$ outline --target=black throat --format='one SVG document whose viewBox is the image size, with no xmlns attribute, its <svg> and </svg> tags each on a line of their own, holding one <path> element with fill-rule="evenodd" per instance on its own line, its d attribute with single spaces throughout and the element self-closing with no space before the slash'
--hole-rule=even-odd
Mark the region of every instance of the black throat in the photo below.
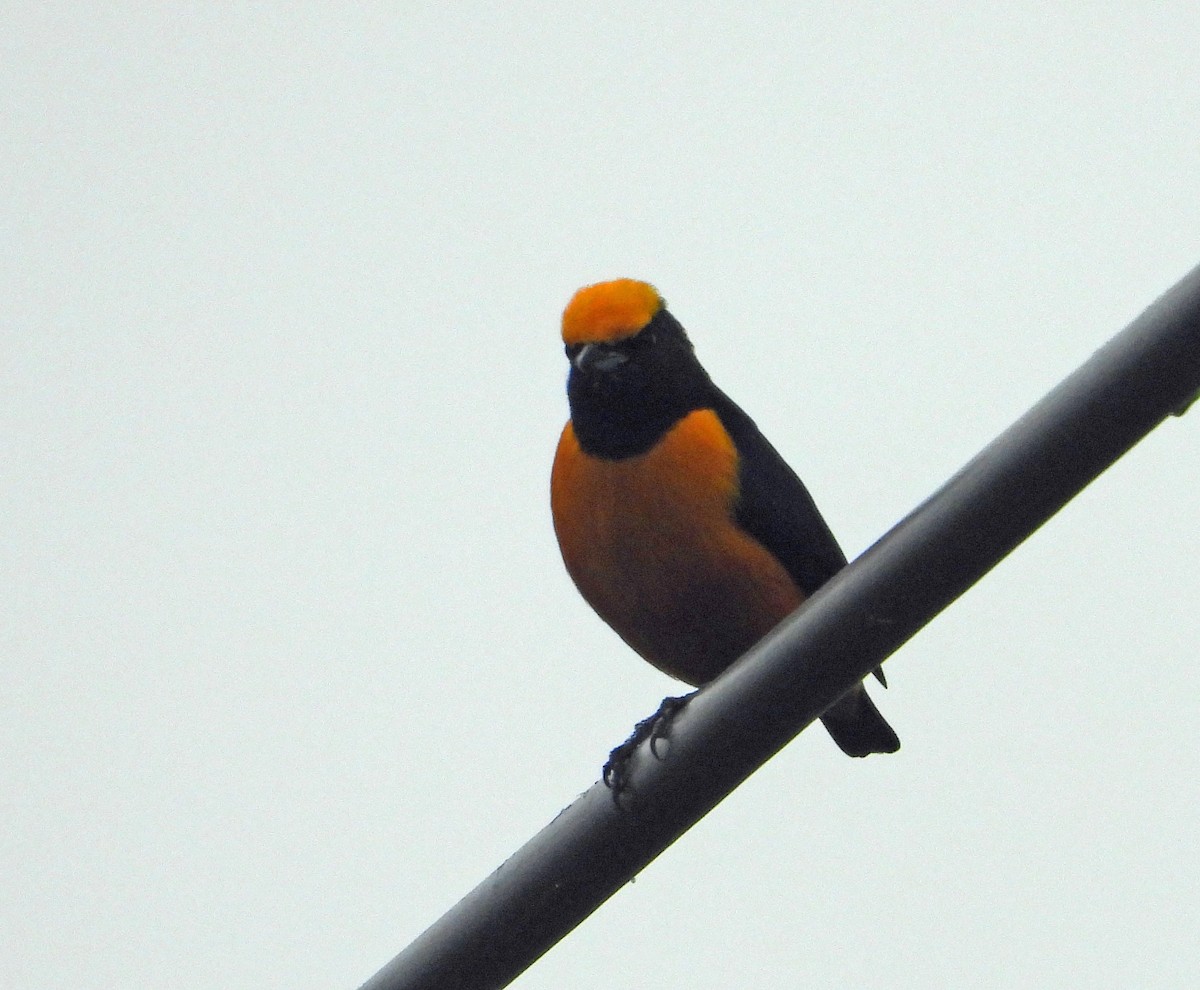
<svg viewBox="0 0 1200 990">
<path fill-rule="evenodd" d="M 692 411 L 712 405 L 715 387 L 693 354 L 692 346 L 681 326 L 666 310 L 660 310 L 647 326 L 633 336 L 615 346 L 628 360 L 611 370 L 583 372 L 573 365 L 566 384 L 574 432 L 584 452 L 611 461 L 637 456 L 650 450 L 672 426 Z"/>
</svg>

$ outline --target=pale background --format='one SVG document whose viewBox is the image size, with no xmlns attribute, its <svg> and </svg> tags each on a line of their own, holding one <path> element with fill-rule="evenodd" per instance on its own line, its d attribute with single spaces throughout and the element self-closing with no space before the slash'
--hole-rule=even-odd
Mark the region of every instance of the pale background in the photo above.
<svg viewBox="0 0 1200 990">
<path fill-rule="evenodd" d="M 0 588 L 0 986 L 18 988 L 351 988 L 367 978 L 594 780 L 607 749 L 677 686 L 641 663 L 586 609 L 562 571 L 548 516 L 547 472 L 566 408 L 557 316 L 579 284 L 629 274 L 658 284 L 712 372 L 805 478 L 853 557 L 1200 259 L 1200 7 L 1182 3 L 976 4 L 615 4 L 5 4 L 0 29 L 0 333 Z M 1200 960 L 1196 651 L 1200 632 L 1200 420 L 1170 420 L 891 661 L 883 708 L 905 743 L 898 756 L 847 761 L 820 730 L 805 734 L 522 978 L 518 987 L 1192 987 Z"/>
</svg>

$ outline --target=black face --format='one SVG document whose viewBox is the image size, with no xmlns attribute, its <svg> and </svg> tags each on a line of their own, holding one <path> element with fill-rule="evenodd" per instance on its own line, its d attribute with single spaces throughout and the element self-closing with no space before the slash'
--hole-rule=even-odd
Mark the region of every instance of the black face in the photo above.
<svg viewBox="0 0 1200 990">
<path fill-rule="evenodd" d="M 665 310 L 660 310 L 647 326 L 633 336 L 612 344 L 570 345 L 565 349 L 571 365 L 567 388 L 573 426 L 582 448 L 591 455 L 617 460 L 646 452 L 677 421 L 694 409 L 703 408 L 710 402 L 712 384 L 694 356 L 692 346 L 680 324 Z"/>
</svg>

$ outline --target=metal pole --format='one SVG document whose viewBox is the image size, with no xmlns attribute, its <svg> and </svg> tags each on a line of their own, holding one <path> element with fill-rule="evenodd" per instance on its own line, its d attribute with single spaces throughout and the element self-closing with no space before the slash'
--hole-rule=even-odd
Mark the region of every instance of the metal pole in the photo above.
<svg viewBox="0 0 1200 990">
<path fill-rule="evenodd" d="M 1200 270 L 1199 266 L 981 452 L 930 498 L 825 586 L 747 655 L 694 698 L 672 724 L 666 758 L 655 758 L 643 747 L 632 759 L 629 788 L 618 809 L 605 786 L 595 784 L 368 982 L 362 990 L 481 990 L 506 986 L 837 699 L 954 600 L 1170 413 L 1181 414 L 1200 391 Z"/>
</svg>

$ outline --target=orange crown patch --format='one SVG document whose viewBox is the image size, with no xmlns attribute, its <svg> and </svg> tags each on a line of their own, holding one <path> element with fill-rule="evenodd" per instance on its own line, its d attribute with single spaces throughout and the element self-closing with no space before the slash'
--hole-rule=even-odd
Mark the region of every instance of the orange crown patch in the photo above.
<svg viewBox="0 0 1200 990">
<path fill-rule="evenodd" d="M 565 344 L 610 343 L 632 336 L 643 328 L 664 307 L 664 302 L 655 288 L 646 282 L 625 278 L 587 286 L 577 291 L 564 311 L 562 321 L 562 337 Z"/>
</svg>

